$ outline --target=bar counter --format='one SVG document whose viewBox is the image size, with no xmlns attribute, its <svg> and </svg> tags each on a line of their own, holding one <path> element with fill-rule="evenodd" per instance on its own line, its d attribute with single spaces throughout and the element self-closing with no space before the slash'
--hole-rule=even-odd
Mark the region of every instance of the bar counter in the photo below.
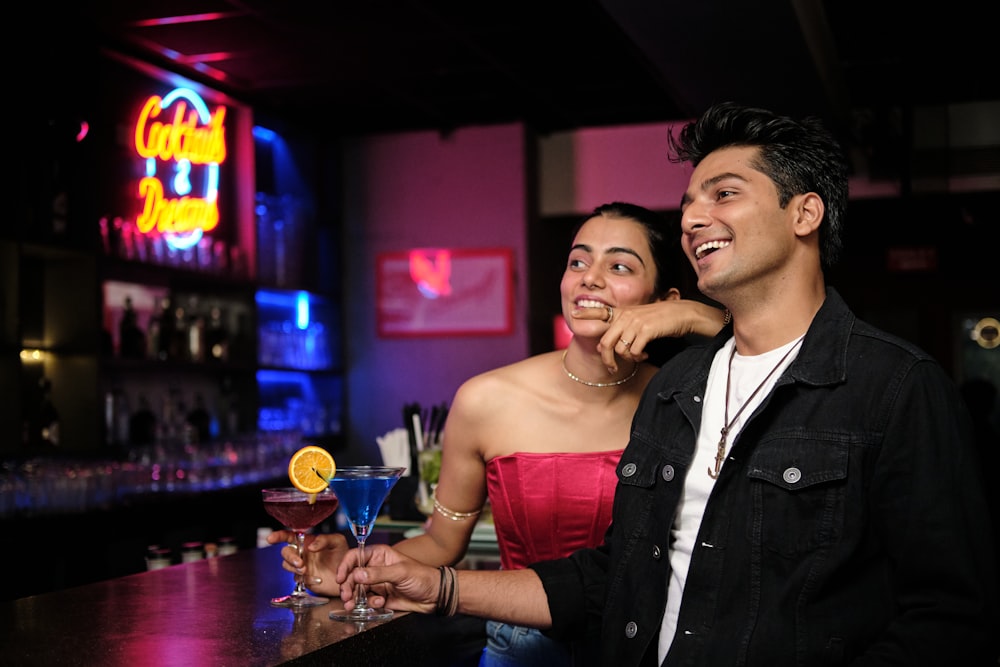
<svg viewBox="0 0 1000 667">
<path fill-rule="evenodd" d="M 59 665 L 102 666 L 188 667 L 194 665 L 269 667 L 280 665 L 371 666 L 392 665 L 450 667 L 475 667 L 485 640 L 483 621 L 469 617 L 442 618 L 431 615 L 397 613 L 392 619 L 362 626 L 330 620 L 327 614 L 341 605 L 339 599 L 296 613 L 289 609 L 270 607 L 269 598 L 289 592 L 294 584 L 292 575 L 281 568 L 280 546 L 270 546 L 76 587 L 0 603 L 0 664 L 22 667 Z M 6 572 L 4 576 L 30 577 L 30 569 Z M 36 546 L 24 543 L 25 564 Z"/>
</svg>

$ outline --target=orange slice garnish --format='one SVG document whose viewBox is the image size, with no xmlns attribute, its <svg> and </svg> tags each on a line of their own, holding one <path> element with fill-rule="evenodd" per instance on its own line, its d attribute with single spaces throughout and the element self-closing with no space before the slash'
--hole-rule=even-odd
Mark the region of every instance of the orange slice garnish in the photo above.
<svg viewBox="0 0 1000 667">
<path fill-rule="evenodd" d="M 321 492 L 329 486 L 329 481 L 334 475 L 336 471 L 336 466 L 333 456 L 323 448 L 313 445 L 309 445 L 300 449 L 293 454 L 289 462 L 288 473 L 291 484 L 297 489 L 305 493 L 314 494 Z"/>
</svg>

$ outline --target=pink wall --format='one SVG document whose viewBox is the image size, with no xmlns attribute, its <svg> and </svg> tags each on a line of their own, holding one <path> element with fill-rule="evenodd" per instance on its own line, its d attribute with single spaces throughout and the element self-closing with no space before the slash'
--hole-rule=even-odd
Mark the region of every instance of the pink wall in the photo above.
<svg viewBox="0 0 1000 667">
<path fill-rule="evenodd" d="M 668 132 L 678 132 L 687 121 L 583 129 L 542 138 L 539 143 L 540 167 L 540 213 L 544 216 L 583 214 L 597 206 L 613 200 L 627 201 L 660 210 L 677 210 L 692 169 L 689 165 L 673 163 L 668 158 Z M 897 197 L 900 193 L 899 181 L 875 181 L 862 173 L 851 178 L 850 193 L 852 198 Z"/>
<path fill-rule="evenodd" d="M 427 406 L 448 401 L 463 380 L 485 370 L 524 358 L 528 351 L 526 288 L 524 283 L 526 231 L 525 134 L 521 124 L 462 129 L 445 136 L 432 132 L 393 134 L 354 140 L 345 150 L 344 325 L 348 371 L 348 450 L 336 456 L 343 464 L 379 462 L 375 437 L 403 425 L 402 410 L 405 403 L 418 402 Z M 509 335 L 379 338 L 376 331 L 375 286 L 377 254 L 419 247 L 448 247 L 459 248 L 508 247 L 514 251 L 515 331 Z"/>
<path fill-rule="evenodd" d="M 661 210 L 676 209 L 689 177 L 691 167 L 669 162 L 667 143 L 668 132 L 676 125 L 667 123 L 641 125 L 583 129 L 575 132 L 556 134 L 540 140 L 540 213 L 548 216 L 584 213 L 601 204 L 611 201 L 626 201 Z"/>
</svg>

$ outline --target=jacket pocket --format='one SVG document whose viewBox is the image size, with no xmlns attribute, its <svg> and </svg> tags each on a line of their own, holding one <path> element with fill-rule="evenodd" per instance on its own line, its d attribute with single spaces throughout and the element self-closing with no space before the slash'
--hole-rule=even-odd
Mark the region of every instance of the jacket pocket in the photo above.
<svg viewBox="0 0 1000 667">
<path fill-rule="evenodd" d="M 843 526 L 849 464 L 849 446 L 836 440 L 806 439 L 799 437 L 773 438 L 759 444 L 752 454 L 748 471 L 752 489 L 753 517 L 748 526 L 751 541 L 759 541 L 763 548 L 778 554 L 791 557 L 812 551 L 837 539 Z"/>
<path fill-rule="evenodd" d="M 656 484 L 657 478 L 661 472 L 661 458 L 663 453 L 655 444 L 648 442 L 634 433 L 628 446 L 624 451 L 617 465 L 616 472 L 619 484 L 629 489 L 649 490 Z"/>
</svg>

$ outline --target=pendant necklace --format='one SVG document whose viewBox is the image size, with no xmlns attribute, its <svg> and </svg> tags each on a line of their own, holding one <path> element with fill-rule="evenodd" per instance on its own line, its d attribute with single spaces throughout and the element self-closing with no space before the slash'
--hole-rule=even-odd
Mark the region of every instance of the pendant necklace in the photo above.
<svg viewBox="0 0 1000 667">
<path fill-rule="evenodd" d="M 715 459 L 714 470 L 710 467 L 706 470 L 712 479 L 718 478 L 725 455 L 727 440 L 729 432 L 744 410 L 751 402 L 754 397 L 765 385 L 771 377 L 797 347 L 801 339 L 791 346 L 746 399 L 730 421 L 729 416 L 729 402 L 732 366 L 732 362 L 736 352 L 735 340 L 729 358 L 727 374 L 726 395 L 724 413 L 724 424 L 721 430 L 721 437 L 719 442 Z"/>
<path fill-rule="evenodd" d="M 566 351 L 563 352 L 562 359 L 562 367 L 565 373 L 568 377 L 576 382 L 592 387 L 612 387 L 624 384 L 632 379 L 637 373 L 639 365 L 638 363 L 635 364 L 631 374 L 617 381 L 603 383 L 597 382 L 590 382 L 582 379 L 570 372 L 565 363 Z"/>
</svg>

